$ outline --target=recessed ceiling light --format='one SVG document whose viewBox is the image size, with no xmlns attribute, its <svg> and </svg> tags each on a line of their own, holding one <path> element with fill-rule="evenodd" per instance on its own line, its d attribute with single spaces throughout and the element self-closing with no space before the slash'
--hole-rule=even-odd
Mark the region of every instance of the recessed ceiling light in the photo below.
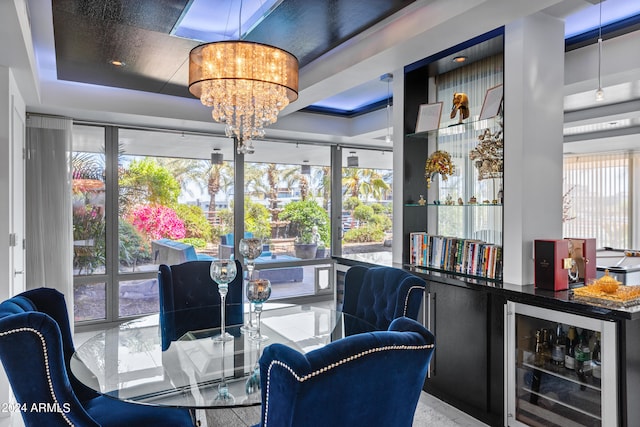
<svg viewBox="0 0 640 427">
<path fill-rule="evenodd" d="M 452 59 L 453 62 L 461 63 L 464 62 L 468 59 L 468 57 L 464 56 L 457 56 Z"/>
<path fill-rule="evenodd" d="M 110 60 L 109 63 L 114 66 L 118 67 L 122 67 L 126 65 L 125 62 L 116 60 Z"/>
</svg>

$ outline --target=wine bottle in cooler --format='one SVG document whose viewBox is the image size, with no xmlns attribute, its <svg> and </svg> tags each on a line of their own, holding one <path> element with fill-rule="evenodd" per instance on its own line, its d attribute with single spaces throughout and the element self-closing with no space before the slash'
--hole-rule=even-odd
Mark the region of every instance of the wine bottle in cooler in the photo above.
<svg viewBox="0 0 640 427">
<path fill-rule="evenodd" d="M 575 370 L 578 377 L 581 382 L 586 382 L 588 377 L 590 377 L 592 372 L 591 355 L 591 350 L 589 346 L 589 337 L 586 329 L 582 329 L 581 333 L 579 337 L 579 341 L 575 349 Z M 584 389 L 583 385 L 580 389 Z"/>
<path fill-rule="evenodd" d="M 601 378 L 601 351 L 600 336 L 600 332 L 596 332 L 595 335 L 595 344 L 594 344 L 591 357 L 592 371 L 593 378 L 599 382 Z"/>
<path fill-rule="evenodd" d="M 575 347 L 577 344 L 577 332 L 575 326 L 570 326 L 567 334 L 565 359 L 564 362 L 565 368 L 573 370 L 575 369 Z"/>
<path fill-rule="evenodd" d="M 563 331 L 562 326 L 559 322 L 556 329 L 551 352 L 551 362 L 555 367 L 563 366 L 565 362 L 566 348 L 566 338 Z"/>
</svg>

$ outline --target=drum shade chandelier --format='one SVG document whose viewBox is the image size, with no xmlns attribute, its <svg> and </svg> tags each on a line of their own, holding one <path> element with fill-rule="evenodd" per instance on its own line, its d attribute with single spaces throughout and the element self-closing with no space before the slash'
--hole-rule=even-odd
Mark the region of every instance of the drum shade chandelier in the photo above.
<svg viewBox="0 0 640 427">
<path fill-rule="evenodd" d="M 213 42 L 200 45 L 191 50 L 189 60 L 189 91 L 201 100 L 202 104 L 213 108 L 212 116 L 215 121 L 226 124 L 225 134 L 238 140 L 238 154 L 253 152 L 253 139 L 264 137 L 264 127 L 276 122 L 280 111 L 298 98 L 298 60 L 294 55 L 279 48 L 264 44 L 239 40 Z"/>
</svg>

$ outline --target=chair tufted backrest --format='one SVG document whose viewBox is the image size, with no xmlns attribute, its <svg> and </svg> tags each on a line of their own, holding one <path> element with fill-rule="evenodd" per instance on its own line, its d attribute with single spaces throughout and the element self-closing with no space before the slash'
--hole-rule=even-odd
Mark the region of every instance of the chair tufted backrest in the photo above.
<svg viewBox="0 0 640 427">
<path fill-rule="evenodd" d="M 334 341 L 328 345 L 304 355 L 293 349 L 280 344 L 273 344 L 266 347 L 260 360 L 262 406 L 261 427 L 291 426 L 321 427 L 330 426 L 380 426 L 411 427 L 418 400 L 423 386 L 435 343 L 434 335 L 416 321 L 403 317 L 393 321 L 387 331 L 358 334 Z"/>
<path fill-rule="evenodd" d="M 22 293 L 5 301 L 0 304 L 0 357 L 17 402 L 23 405 L 28 411 L 21 411 L 26 426 L 67 426 L 71 425 L 98 426 L 81 405 L 76 390 L 82 393 L 86 393 L 86 397 L 96 396 L 96 392 L 91 392 L 68 375 L 70 359 L 74 350 L 64 297 L 58 290 L 47 288 L 39 288 Z M 41 405 L 46 405 L 46 410 L 38 411 Z"/>
<path fill-rule="evenodd" d="M 343 311 L 364 320 L 382 330 L 386 330 L 394 319 L 402 316 L 417 319 L 426 284 L 424 280 L 404 270 L 391 267 L 376 267 L 352 266 L 345 275 L 345 289 Z"/>
<path fill-rule="evenodd" d="M 212 306 L 219 306 L 221 301 L 217 285 L 210 276 L 211 261 L 191 261 L 180 264 L 169 266 L 164 264 L 160 265 L 158 274 L 160 295 L 160 321 L 162 341 L 162 349 L 166 350 L 172 341 L 176 340 L 189 331 L 217 327 L 221 325 L 220 311 L 212 309 Z M 236 259 L 237 276 L 229 285 L 229 290 L 226 298 L 227 308 L 225 317 L 227 325 L 243 324 L 243 312 L 242 305 L 243 299 L 242 264 Z"/>
</svg>

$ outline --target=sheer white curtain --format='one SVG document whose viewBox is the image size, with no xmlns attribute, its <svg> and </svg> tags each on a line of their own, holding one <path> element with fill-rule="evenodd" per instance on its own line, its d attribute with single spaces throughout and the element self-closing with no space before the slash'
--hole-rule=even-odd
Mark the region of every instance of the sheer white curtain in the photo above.
<svg viewBox="0 0 640 427">
<path fill-rule="evenodd" d="M 633 215 L 630 210 L 633 205 L 631 186 L 632 160 L 638 156 L 632 153 L 600 153 L 592 155 L 565 155 L 564 160 L 564 204 L 563 234 L 567 237 L 595 237 L 597 247 L 609 246 L 618 249 L 630 249 L 633 245 L 631 239 L 632 221 L 637 214 Z"/>
<path fill-rule="evenodd" d="M 57 289 L 65 295 L 70 312 L 73 306 L 73 277 L 72 264 L 73 260 L 71 182 L 70 165 L 72 130 L 72 119 L 29 115 L 27 119 L 26 200 L 26 288 L 30 289 L 44 286 Z"/>
</svg>

